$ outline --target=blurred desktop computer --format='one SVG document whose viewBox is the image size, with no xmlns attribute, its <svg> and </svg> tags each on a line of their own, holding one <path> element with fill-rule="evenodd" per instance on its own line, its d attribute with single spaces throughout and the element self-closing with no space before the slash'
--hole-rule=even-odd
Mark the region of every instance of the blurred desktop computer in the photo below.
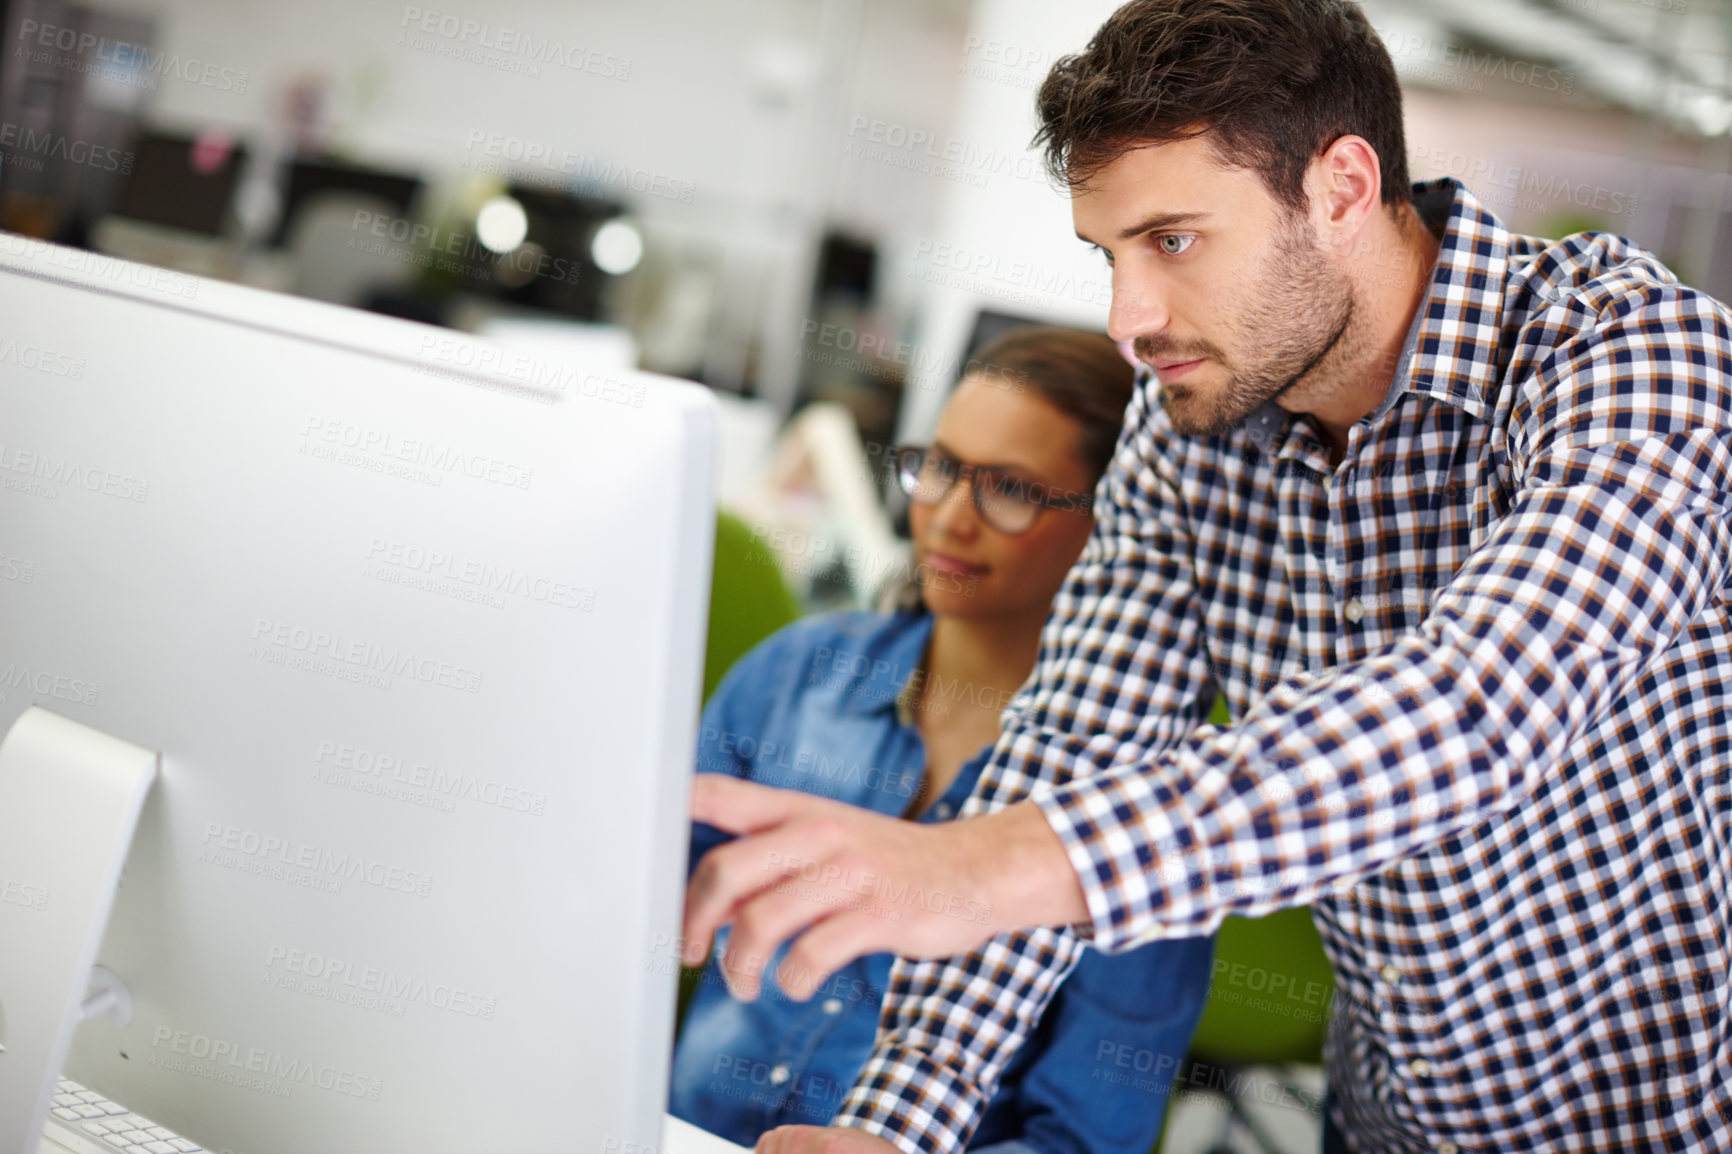
<svg viewBox="0 0 1732 1154">
<path fill-rule="evenodd" d="M 713 526 L 713 405 L 705 389 L 613 366 L 528 383 L 509 354 L 455 333 L 0 236 L 0 310 L 24 351 L 0 362 L 0 731 L 35 705 L 160 756 L 96 959 L 124 987 L 131 1013 L 85 1020 L 63 1050 L 66 1075 L 207 1149 L 245 1154 L 458 1154 L 660 1148 L 676 981 L 678 928 Z M 23 1089 L 19 1032 L 42 1001 L 21 974 L 46 922 L 73 895 L 55 884 L 78 850 L 9 859 L 8 834 L 72 819 L 12 807 L 0 830 L 0 1147 L 39 1121 L 60 1071 L 40 1071 Z"/>
<path fill-rule="evenodd" d="M 152 130 L 140 133 L 132 143 L 133 163 L 110 213 L 94 222 L 89 239 L 93 248 L 108 255 L 197 275 L 231 278 L 238 272 L 238 247 L 232 226 L 237 187 L 248 159 L 245 145 L 218 133 L 191 135 Z"/>
<path fill-rule="evenodd" d="M 512 184 L 506 194 L 522 207 L 527 223 L 527 235 L 516 251 L 497 257 L 493 277 L 494 293 L 503 300 L 589 322 L 603 319 L 604 292 L 615 277 L 597 264 L 594 254 L 595 237 L 606 223 L 626 215 L 626 207 L 620 203 L 537 186 Z"/>
<path fill-rule="evenodd" d="M 222 236 L 228 225 L 235 191 L 246 157 L 245 145 L 214 135 L 195 136 L 147 130 L 133 142 L 133 167 L 123 186 L 112 214 L 125 219 L 208 237 Z"/>
<path fill-rule="evenodd" d="M 282 205 L 270 242 L 273 247 L 285 247 L 302 220 L 323 201 L 353 205 L 368 204 L 375 213 L 412 220 L 423 186 L 419 177 L 329 159 L 296 158 L 288 163 L 282 183 Z"/>
<path fill-rule="evenodd" d="M 1052 326 L 1054 322 L 1031 316 L 1004 312 L 991 309 L 981 309 L 977 313 L 958 367 L 957 381 L 969 364 L 986 345 L 1015 331 L 1026 328 Z M 1102 329 L 1071 324 L 1057 326 L 1075 332 L 1096 335 L 1105 335 Z"/>
</svg>

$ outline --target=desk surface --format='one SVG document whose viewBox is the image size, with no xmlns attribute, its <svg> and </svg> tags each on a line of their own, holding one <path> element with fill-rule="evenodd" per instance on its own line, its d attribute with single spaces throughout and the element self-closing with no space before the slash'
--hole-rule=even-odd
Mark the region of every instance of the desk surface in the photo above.
<svg viewBox="0 0 1732 1154">
<path fill-rule="evenodd" d="M 733 1144 L 670 1115 L 664 1119 L 663 1145 L 660 1154 L 745 1154 L 745 1148 Z M 79 1154 L 49 1137 L 45 1137 L 38 1149 L 38 1154 Z"/>
</svg>

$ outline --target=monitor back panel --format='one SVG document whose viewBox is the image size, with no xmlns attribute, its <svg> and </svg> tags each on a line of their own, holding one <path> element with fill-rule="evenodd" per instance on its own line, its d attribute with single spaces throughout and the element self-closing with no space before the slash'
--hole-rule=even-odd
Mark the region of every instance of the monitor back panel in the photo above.
<svg viewBox="0 0 1732 1154">
<path fill-rule="evenodd" d="M 137 1009 L 127 1028 L 96 1020 L 79 1028 L 68 1073 L 212 1149 L 251 1154 L 598 1150 L 659 1141 L 675 979 L 674 955 L 711 545 L 711 404 L 701 389 L 641 374 L 514 360 L 451 333 L 0 237 L 0 727 L 34 702 L 162 754 L 162 776 L 147 805 L 100 960 L 129 983 Z"/>
</svg>

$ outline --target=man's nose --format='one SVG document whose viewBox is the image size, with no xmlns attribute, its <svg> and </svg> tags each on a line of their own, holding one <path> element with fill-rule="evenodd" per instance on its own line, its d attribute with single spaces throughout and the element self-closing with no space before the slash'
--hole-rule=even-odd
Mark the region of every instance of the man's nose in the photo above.
<svg viewBox="0 0 1732 1154">
<path fill-rule="evenodd" d="M 1112 299 L 1108 321 L 1108 335 L 1115 340 L 1132 340 L 1138 337 L 1156 334 L 1165 330 L 1170 322 L 1170 315 L 1163 297 L 1157 294 L 1149 280 L 1115 270 Z"/>
</svg>

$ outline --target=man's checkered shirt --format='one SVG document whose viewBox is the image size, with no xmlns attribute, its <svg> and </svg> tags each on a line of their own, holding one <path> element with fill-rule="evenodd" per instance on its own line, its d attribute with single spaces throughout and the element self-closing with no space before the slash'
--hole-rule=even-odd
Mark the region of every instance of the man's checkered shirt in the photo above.
<svg viewBox="0 0 1732 1154">
<path fill-rule="evenodd" d="M 1325 1057 L 1349 1143 L 1356 1151 L 1732 1150 L 1729 875 L 1732 871 L 1732 633 L 1726 588 L 1732 554 L 1732 314 L 1621 237 L 1582 233 L 1556 243 L 1512 234 L 1456 181 L 1414 188 L 1441 250 L 1388 397 L 1354 427 L 1337 468 L 1311 422 L 1270 405 L 1229 436 L 1181 437 L 1144 384 L 1097 495 L 1096 531 L 1054 605 L 1035 672 L 1014 703 L 968 812 L 994 810 L 1032 795 L 1064 843 L 1087 898 L 1092 925 L 1002 936 L 964 959 L 896 964 L 876 1051 L 838 1119 L 913 1150 L 960 1150 L 1000 1069 L 1088 938 L 1103 950 L 1214 931 L 1223 918 L 1309 903 L 1340 982 Z M 1232 729 L 1202 728 L 1216 684 L 1240 720 Z"/>
</svg>

